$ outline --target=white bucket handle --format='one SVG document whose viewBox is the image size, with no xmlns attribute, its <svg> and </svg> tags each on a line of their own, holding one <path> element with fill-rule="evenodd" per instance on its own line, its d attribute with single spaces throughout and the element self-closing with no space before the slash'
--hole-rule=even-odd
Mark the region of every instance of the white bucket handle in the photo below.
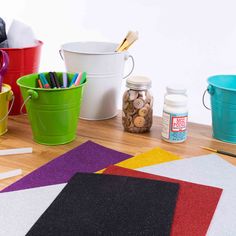
<svg viewBox="0 0 236 236">
<path fill-rule="evenodd" d="M 127 75 L 122 78 L 125 79 L 130 76 L 134 69 L 135 65 L 134 59 L 132 55 L 128 55 L 127 59 L 126 59 L 127 61 L 130 57 L 132 62 L 132 67 L 130 71 Z"/>
<path fill-rule="evenodd" d="M 62 53 L 62 49 L 60 49 L 59 52 L 61 58 L 64 62 L 64 59 Z"/>
<path fill-rule="evenodd" d="M 5 116 L 1 119 L 0 118 L 0 122 L 2 122 L 7 118 L 11 111 L 13 107 L 15 99 L 15 97 L 12 91 L 11 92 L 11 96 L 10 101 L 11 99 L 11 104 L 9 109 Z"/>
</svg>

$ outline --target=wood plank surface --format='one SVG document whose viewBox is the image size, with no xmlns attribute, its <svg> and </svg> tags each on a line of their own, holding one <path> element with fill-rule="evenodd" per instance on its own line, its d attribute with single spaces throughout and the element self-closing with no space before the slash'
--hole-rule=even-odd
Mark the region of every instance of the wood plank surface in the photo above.
<svg viewBox="0 0 236 236">
<path fill-rule="evenodd" d="M 211 136 L 211 127 L 209 126 L 192 123 L 188 123 L 188 138 L 184 143 L 174 144 L 161 140 L 161 118 L 157 117 L 154 118 L 152 129 L 149 133 L 141 134 L 133 134 L 124 132 L 121 122 L 121 117 L 120 113 L 117 117 L 108 120 L 98 121 L 93 121 L 79 120 L 76 140 L 68 144 L 55 146 L 47 146 L 35 143 L 32 138 L 32 131 L 28 120 L 27 115 L 10 116 L 8 122 L 8 132 L 0 137 L 0 149 L 18 148 L 25 147 L 33 147 L 33 154 L 10 155 L 8 156 L 0 156 L 0 172 L 20 168 L 23 170 L 23 175 L 2 180 L 0 180 L 0 190 L 19 179 L 30 172 L 71 149 L 89 140 L 93 141 L 104 146 L 123 152 L 134 155 L 147 151 L 158 146 L 166 150 L 176 154 L 184 158 L 200 155 L 209 154 L 209 152 L 200 148 L 200 146 L 204 146 L 236 153 L 236 145 L 222 142 L 214 139 Z M 236 165 L 236 158 L 220 155 L 226 160 L 235 165 Z"/>
</svg>

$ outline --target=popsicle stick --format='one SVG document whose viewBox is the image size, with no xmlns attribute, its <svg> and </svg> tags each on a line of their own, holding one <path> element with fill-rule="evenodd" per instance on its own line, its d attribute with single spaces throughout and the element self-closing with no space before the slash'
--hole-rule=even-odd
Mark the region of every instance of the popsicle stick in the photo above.
<svg viewBox="0 0 236 236">
<path fill-rule="evenodd" d="M 22 169 L 17 169 L 9 171 L 1 173 L 0 174 L 0 180 L 2 180 L 8 178 L 14 177 L 22 174 Z"/>
<path fill-rule="evenodd" d="M 0 156 L 9 155 L 21 154 L 32 153 L 32 149 L 31 147 L 29 148 L 22 148 L 10 149 L 0 150 Z"/>
</svg>

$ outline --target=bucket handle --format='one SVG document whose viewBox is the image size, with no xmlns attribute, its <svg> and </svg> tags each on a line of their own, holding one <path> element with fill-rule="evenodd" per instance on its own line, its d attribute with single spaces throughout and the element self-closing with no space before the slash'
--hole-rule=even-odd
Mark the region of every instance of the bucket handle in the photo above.
<svg viewBox="0 0 236 236">
<path fill-rule="evenodd" d="M 205 108 L 209 110 L 212 110 L 210 108 L 206 106 L 205 101 L 205 96 L 206 92 L 207 92 L 212 95 L 214 94 L 214 90 L 212 86 L 210 84 L 204 92 L 202 98 L 202 102 Z"/>
<path fill-rule="evenodd" d="M 62 55 L 62 50 L 60 48 L 59 53 L 61 58 L 64 62 L 64 59 Z"/>
<path fill-rule="evenodd" d="M 130 71 L 127 75 L 122 78 L 125 79 L 130 76 L 134 69 L 135 65 L 134 59 L 132 55 L 128 55 L 128 57 L 124 59 L 128 60 L 130 57 L 132 62 L 132 67 Z"/>
<path fill-rule="evenodd" d="M 10 91 L 10 96 L 8 96 L 7 100 L 11 101 L 11 104 L 9 109 L 6 115 L 1 119 L 0 118 L 0 122 L 2 122 L 7 118 L 11 111 L 13 107 L 15 99 L 15 97 L 12 91 Z"/>
<path fill-rule="evenodd" d="M 20 114 L 24 114 L 23 111 L 22 111 L 27 102 L 31 99 L 37 99 L 39 95 L 38 94 L 37 92 L 31 89 L 30 89 L 27 91 L 28 95 L 28 96 L 24 101 L 20 109 Z"/>
</svg>

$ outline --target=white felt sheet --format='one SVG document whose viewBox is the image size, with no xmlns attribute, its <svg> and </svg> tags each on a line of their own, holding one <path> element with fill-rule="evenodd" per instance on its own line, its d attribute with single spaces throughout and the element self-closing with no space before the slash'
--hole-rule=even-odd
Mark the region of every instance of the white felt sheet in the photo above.
<svg viewBox="0 0 236 236">
<path fill-rule="evenodd" d="M 16 191 L 3 193 L 0 193 L 0 236 L 24 236 L 57 196 L 59 194 L 66 184 L 57 184 L 59 185 L 54 185 L 23 190 Z"/>
<path fill-rule="evenodd" d="M 146 167 L 140 168 L 138 170 L 145 172 L 164 176 L 191 182 L 201 184 L 218 187 L 223 189 L 223 192 L 214 215 L 208 231 L 207 235 L 216 236 L 236 236 L 236 167 L 229 163 L 225 161 L 220 157 L 214 154 L 208 155 L 184 159 Z"/>
</svg>

